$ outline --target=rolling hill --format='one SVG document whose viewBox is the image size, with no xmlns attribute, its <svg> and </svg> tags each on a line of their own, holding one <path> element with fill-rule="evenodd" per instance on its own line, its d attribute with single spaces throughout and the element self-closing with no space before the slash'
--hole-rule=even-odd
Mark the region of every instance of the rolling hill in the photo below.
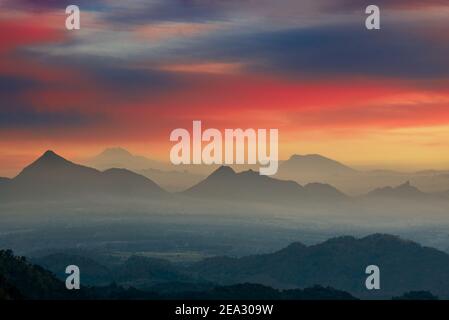
<svg viewBox="0 0 449 320">
<path fill-rule="evenodd" d="M 343 290 L 361 298 L 389 298 L 411 291 L 428 291 L 445 298 L 449 298 L 449 255 L 445 253 L 432 248 L 423 247 L 416 243 L 388 235 L 375 234 L 361 239 L 350 237 L 335 238 L 313 246 L 306 246 L 300 243 L 295 243 L 275 253 L 239 258 L 220 257 L 207 259 L 194 265 L 191 269 L 204 279 L 224 285 L 228 285 L 247 282 L 258 283 L 278 288 L 307 287 L 315 285 L 329 286 Z M 365 288 L 365 268 L 373 264 L 379 266 L 381 273 L 381 290 L 369 291 Z"/>
<path fill-rule="evenodd" d="M 218 286 L 213 284 L 201 285 L 193 283 L 170 282 L 157 286 L 158 290 L 144 291 L 127 286 L 126 289 L 114 283 L 107 286 L 98 287 L 90 287 L 82 285 L 81 290 L 68 291 L 65 287 L 62 274 L 60 280 L 51 273 L 41 267 L 28 262 L 26 258 L 15 256 L 9 251 L 0 251 L 0 300 L 72 300 L 80 299 L 84 300 L 89 299 L 138 300 L 143 299 L 147 300 L 174 299 L 193 300 L 197 299 L 208 300 L 228 299 L 239 300 L 269 299 L 276 300 L 354 300 L 355 298 L 346 292 L 327 287 L 316 286 L 304 289 L 285 290 L 281 291 L 262 285 L 246 283 L 229 286 Z M 155 275 L 159 274 L 169 275 L 169 279 L 175 280 L 173 276 L 179 274 L 169 272 L 173 267 L 166 262 L 149 260 L 143 257 L 132 257 L 118 268 L 124 268 L 123 273 L 138 280 L 143 275 L 143 281 L 148 283 L 152 282 Z M 81 262 L 82 278 L 84 284 L 86 275 L 91 277 L 99 271 L 98 266 L 83 268 L 95 264 L 91 261 L 85 261 L 83 257 L 53 255 L 45 258 L 46 263 L 51 264 L 56 271 L 64 270 L 67 263 Z M 61 262 L 68 259 L 63 265 Z"/>
</svg>

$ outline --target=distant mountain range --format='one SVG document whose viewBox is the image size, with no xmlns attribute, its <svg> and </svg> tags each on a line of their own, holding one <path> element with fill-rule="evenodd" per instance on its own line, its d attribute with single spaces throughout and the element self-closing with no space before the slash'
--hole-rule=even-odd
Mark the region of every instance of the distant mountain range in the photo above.
<svg viewBox="0 0 449 320">
<path fill-rule="evenodd" d="M 321 184 L 310 184 L 302 186 L 295 182 L 280 180 L 261 175 L 257 172 L 250 170 L 237 173 L 230 167 L 222 166 L 201 182 L 184 192 L 186 195 L 199 197 L 212 198 L 253 201 L 274 202 L 295 202 L 306 199 L 310 200 L 314 199 L 329 200 L 342 200 L 347 197 L 332 186 Z"/>
<path fill-rule="evenodd" d="M 432 170 L 413 172 L 399 172 L 388 170 L 378 170 L 366 171 L 356 170 L 337 161 L 318 155 L 293 155 L 290 159 L 280 162 L 279 169 L 276 178 L 293 180 L 301 184 L 313 182 L 318 182 L 332 185 L 347 194 L 354 195 L 360 195 L 365 194 L 373 190 L 389 186 L 402 184 L 407 181 L 428 193 L 435 193 L 449 190 L 449 172 Z"/>
<path fill-rule="evenodd" d="M 368 193 L 368 196 L 375 197 L 386 197 L 394 198 L 417 199 L 421 199 L 430 195 L 423 192 L 417 188 L 411 185 L 408 180 L 407 182 L 396 187 L 389 187 L 379 188 Z"/>
<path fill-rule="evenodd" d="M 386 298 L 398 295 L 408 291 L 430 291 L 440 297 L 449 298 L 449 255 L 435 249 L 423 247 L 416 243 L 388 235 L 378 234 L 359 239 L 351 237 L 343 237 L 332 239 L 317 245 L 307 246 L 300 243 L 295 243 L 275 253 L 239 258 L 220 257 L 207 259 L 192 266 L 192 272 L 207 280 L 225 285 L 246 282 L 258 283 L 278 288 L 306 287 L 318 284 L 341 289 L 361 298 Z M 365 288 L 366 267 L 373 264 L 379 266 L 381 273 L 381 290 L 369 291 Z"/>
<path fill-rule="evenodd" d="M 86 161 L 86 165 L 101 170 L 106 170 L 110 168 L 124 168 L 138 173 L 150 179 L 166 190 L 173 192 L 178 192 L 186 189 L 204 179 L 205 175 L 214 169 L 210 168 L 194 171 L 194 166 L 176 166 L 163 162 L 150 159 L 146 157 L 132 154 L 128 151 L 122 148 L 116 148 L 110 148 L 106 149 L 98 155 Z"/>
<path fill-rule="evenodd" d="M 24 169 L 19 175 L 12 179 L 0 178 L 0 198 L 8 200 L 32 199 L 39 200 L 50 199 L 65 200 L 89 197 L 96 198 L 101 196 L 110 197 L 143 198 L 148 199 L 165 197 L 170 195 L 154 181 L 144 176 L 123 168 L 113 168 L 102 171 L 73 163 L 63 158 L 52 151 L 47 151 L 39 158 Z M 294 181 L 275 178 L 261 175 L 257 172 L 252 170 L 237 172 L 230 167 L 222 166 L 201 181 L 199 176 L 195 176 L 196 184 L 179 194 L 190 197 L 257 202 L 267 202 L 281 204 L 296 204 L 302 201 L 338 201 L 350 199 L 349 197 L 331 185 L 323 183 L 309 183 L 304 186 Z M 376 189 L 363 197 L 375 198 L 384 197 L 404 200 L 429 199 L 449 199 L 449 192 L 443 193 L 428 194 L 421 191 L 408 182 L 397 187 L 385 187 Z M 331 162 L 335 172 L 347 172 L 352 171 L 341 164 Z M 170 176 L 173 181 L 184 175 L 182 172 L 170 173 L 165 171 L 164 176 Z M 300 158 L 296 157 L 292 160 L 309 164 L 311 160 L 320 156 Z M 319 157 L 320 166 L 329 161 Z"/>
<path fill-rule="evenodd" d="M 201 174 L 190 173 L 189 171 L 185 170 L 184 171 L 174 170 L 166 171 L 168 170 L 150 169 L 137 170 L 141 174 L 155 182 L 159 185 L 166 190 L 170 192 L 181 192 L 198 183 L 206 177 Z"/>
<path fill-rule="evenodd" d="M 311 155 L 294 155 L 290 157 L 287 161 L 281 162 L 279 168 L 278 172 L 278 176 L 287 176 L 291 174 L 291 172 L 305 172 L 310 175 L 319 176 L 341 175 L 357 173 L 355 172 L 357 171 L 337 161 L 315 154 Z"/>
<path fill-rule="evenodd" d="M 114 148 L 108 148 L 106 149 L 96 156 L 86 161 L 86 164 L 91 167 L 101 170 L 105 170 L 111 168 L 126 168 L 130 170 L 136 171 L 150 168 L 155 169 L 161 170 L 168 169 L 168 164 L 141 156 L 132 154 L 128 151 L 119 147 Z"/>
<path fill-rule="evenodd" d="M 388 170 L 375 170 L 367 171 L 357 170 L 333 159 L 316 154 L 302 155 L 295 154 L 286 160 L 279 161 L 279 171 L 273 178 L 285 180 L 292 180 L 302 185 L 313 183 L 330 184 L 347 195 L 360 195 L 365 194 L 375 189 L 402 184 L 407 181 L 427 193 L 443 192 L 449 190 L 449 171 L 426 170 L 415 172 L 399 172 Z M 190 188 L 219 167 L 215 165 L 211 166 L 201 165 L 186 165 L 176 166 L 133 154 L 122 148 L 110 148 L 105 150 L 97 156 L 88 160 L 85 164 L 100 170 L 111 168 L 125 168 L 141 174 L 156 182 L 165 189 L 172 192 L 178 192 Z M 237 165 L 232 167 L 236 172 L 246 171 L 250 169 L 257 170 L 257 166 Z"/>
<path fill-rule="evenodd" d="M 125 169 L 109 169 L 102 172 L 95 169 L 75 164 L 61 157 L 52 151 L 47 151 L 38 159 L 30 165 L 25 168 L 19 175 L 2 185 L 0 189 L 0 196 L 9 199 L 75 199 L 79 197 L 114 196 L 139 197 L 160 197 L 166 195 L 166 192 L 160 188 L 157 184 L 147 178 Z"/>
</svg>

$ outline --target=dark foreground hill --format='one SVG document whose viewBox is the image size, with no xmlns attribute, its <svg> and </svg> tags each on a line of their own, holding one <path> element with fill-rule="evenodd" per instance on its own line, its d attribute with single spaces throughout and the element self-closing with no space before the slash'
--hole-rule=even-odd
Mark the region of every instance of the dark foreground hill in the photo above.
<svg viewBox="0 0 449 320">
<path fill-rule="evenodd" d="M 204 279 L 224 285 L 248 282 L 257 283 L 279 288 L 309 287 L 316 285 L 329 286 L 343 290 L 361 298 L 389 298 L 411 291 L 428 291 L 440 297 L 449 298 L 449 254 L 392 236 L 378 234 L 359 239 L 351 237 L 343 237 L 332 239 L 318 245 L 308 246 L 299 243 L 295 243 L 282 250 L 271 254 L 234 258 L 222 257 L 210 258 L 198 263 L 192 267 L 192 271 Z M 381 290 L 368 291 L 365 286 L 366 275 L 365 270 L 368 265 L 378 265 L 381 271 Z"/>
<path fill-rule="evenodd" d="M 270 287 L 257 284 L 246 283 L 244 284 L 240 284 L 228 286 L 218 286 L 208 291 L 198 292 L 186 292 L 172 295 L 172 298 L 185 300 L 190 299 L 213 300 L 356 300 L 356 298 L 345 292 L 328 287 L 315 286 L 310 288 L 289 290 L 277 290 Z"/>
<path fill-rule="evenodd" d="M 66 299 L 72 296 L 66 288 L 64 283 L 56 278 L 52 273 L 38 266 L 30 264 L 25 258 L 14 256 L 12 251 L 0 251 L 0 292 L 3 292 L 5 298 L 6 291 L 6 298 L 15 299 L 23 298 L 36 299 Z"/>
<path fill-rule="evenodd" d="M 85 279 L 93 281 L 87 285 L 105 285 L 104 279 L 133 286 L 139 289 L 163 293 L 163 296 L 186 293 L 190 294 L 210 292 L 216 286 L 229 286 L 245 283 L 252 283 L 267 286 L 281 290 L 313 287 L 317 285 L 324 287 L 330 287 L 345 291 L 358 298 L 371 299 L 399 297 L 406 293 L 426 292 L 429 296 L 434 295 L 444 299 L 449 298 L 449 255 L 436 249 L 425 247 L 413 242 L 389 235 L 376 234 L 360 239 L 348 236 L 331 239 L 325 242 L 311 246 L 295 243 L 275 253 L 238 258 L 222 257 L 209 258 L 190 265 L 180 265 L 159 259 L 133 256 L 121 263 L 105 267 L 96 262 L 65 255 L 43 257 L 36 261 L 56 273 L 73 261 L 79 262 L 84 270 L 90 270 L 92 274 L 85 274 Z M 365 272 L 368 265 L 377 265 L 380 269 L 381 290 L 368 291 L 365 286 L 365 281 L 368 276 Z M 414 294 L 410 294 L 406 297 L 421 296 Z"/>
<path fill-rule="evenodd" d="M 14 256 L 12 251 L 0 251 L 0 300 L 39 299 L 122 299 L 147 299 L 151 300 L 170 299 L 206 299 L 217 300 L 221 299 L 246 300 L 260 299 L 266 300 L 355 300 L 350 294 L 330 288 L 318 287 L 309 288 L 302 290 L 287 290 L 281 291 L 268 287 L 255 284 L 240 284 L 232 286 L 213 286 L 209 289 L 192 291 L 184 287 L 182 291 L 170 290 L 170 287 L 176 288 L 176 283 L 167 283 L 159 288 L 163 294 L 140 290 L 130 287 L 126 289 L 114 283 L 101 287 L 83 287 L 75 292 L 65 289 L 65 284 L 50 272 L 38 266 L 29 263 L 25 258 Z M 97 264 L 93 271 L 97 273 L 100 267 Z M 57 261 L 57 256 L 50 256 L 53 261 Z M 78 260 L 86 265 L 92 262 Z M 141 271 L 132 269 L 126 272 L 136 271 L 140 275 Z M 136 264 L 136 258 L 132 258 L 131 263 Z M 142 262 L 138 262 L 138 268 L 142 268 Z M 151 278 L 151 273 L 145 275 Z M 86 270 L 87 274 L 93 270 Z"/>
</svg>

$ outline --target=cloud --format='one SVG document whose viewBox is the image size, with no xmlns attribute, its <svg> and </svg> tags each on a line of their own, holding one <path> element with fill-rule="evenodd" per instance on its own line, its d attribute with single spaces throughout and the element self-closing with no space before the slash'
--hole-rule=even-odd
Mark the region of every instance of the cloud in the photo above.
<svg viewBox="0 0 449 320">
<path fill-rule="evenodd" d="M 142 24 L 150 22 L 158 22 L 162 21 L 171 22 L 205 22 L 213 20 L 220 20 L 225 19 L 231 8 L 235 8 L 235 4 L 244 1 L 238 1 L 234 0 L 224 1 L 180 0 L 153 0 L 149 1 L 144 1 L 122 2 L 117 1 L 110 11 L 106 14 L 107 19 L 116 23 L 129 24 Z"/>
<path fill-rule="evenodd" d="M 222 61 L 230 61 L 246 63 L 250 65 L 249 71 L 264 73 L 286 74 L 292 76 L 309 76 L 318 77 L 327 76 L 350 75 L 403 78 L 443 78 L 449 76 L 449 46 L 447 42 L 437 41 L 424 36 L 424 32 L 413 31 L 414 27 L 391 25 L 384 25 L 384 29 L 374 32 L 369 32 L 358 25 L 351 24 L 342 26 L 332 26 L 283 30 L 271 32 L 249 33 L 238 35 L 226 35 L 205 41 L 199 41 L 189 46 L 177 48 L 176 54 L 195 60 Z"/>
<path fill-rule="evenodd" d="M 367 6 L 372 5 L 376 5 L 383 9 L 398 9 L 402 10 L 413 9 L 418 9 L 438 7 L 449 7 L 447 0 L 424 0 L 426 1 L 418 0 L 378 0 L 374 1 L 370 0 L 327 0 L 326 7 L 330 9 L 336 9 L 340 11 L 355 10 L 364 10 Z"/>
<path fill-rule="evenodd" d="M 44 11 L 52 9 L 60 9 L 65 12 L 65 8 L 70 5 L 78 5 L 80 8 L 92 10 L 93 9 L 98 9 L 104 7 L 106 1 L 100 0 L 75 0 L 77 1 L 69 0 L 6 0 L 6 5 L 11 8 L 16 8 L 24 10 Z"/>
<path fill-rule="evenodd" d="M 90 124 L 99 120 L 97 116 L 90 116 L 81 114 L 80 112 L 67 110 L 61 111 L 39 111 L 35 108 L 31 106 L 17 105 L 11 106 L 3 106 L 0 110 L 0 129 L 16 128 L 32 129 L 39 128 L 43 128 L 50 131 L 55 128 L 76 127 L 84 126 Z"/>
<path fill-rule="evenodd" d="M 26 90 L 32 89 L 38 87 L 38 82 L 35 81 L 28 78 L 23 77 L 9 76 L 5 76 L 0 73 L 0 97 L 3 97 L 5 95 L 12 95 L 20 93 Z"/>
</svg>

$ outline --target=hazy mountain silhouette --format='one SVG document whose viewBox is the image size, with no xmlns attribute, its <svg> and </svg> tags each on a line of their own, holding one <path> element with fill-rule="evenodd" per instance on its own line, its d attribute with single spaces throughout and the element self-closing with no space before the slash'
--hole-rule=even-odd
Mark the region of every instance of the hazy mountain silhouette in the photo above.
<svg viewBox="0 0 449 320">
<path fill-rule="evenodd" d="M 371 192 L 366 196 L 373 197 L 386 197 L 390 198 L 409 199 L 419 199 L 425 197 L 429 195 L 421 191 L 417 188 L 411 185 L 409 181 L 396 187 L 392 187 L 390 186 L 382 188 L 379 188 Z"/>
<path fill-rule="evenodd" d="M 179 192 L 185 190 L 190 187 L 198 183 L 206 177 L 204 175 L 191 173 L 186 170 L 182 171 L 172 170 L 168 171 L 156 169 L 148 168 L 150 169 L 139 170 L 138 172 L 143 175 L 155 182 L 166 190 L 172 192 Z"/>
<path fill-rule="evenodd" d="M 293 181 L 284 181 L 261 175 L 257 172 L 252 170 L 237 173 L 231 168 L 226 166 L 222 166 L 201 182 L 184 192 L 184 194 L 191 196 L 252 201 L 284 202 L 285 201 L 291 202 L 315 197 L 319 197 L 323 200 L 331 198 L 334 199 L 338 198 L 342 199 L 346 197 L 333 187 L 321 184 L 309 184 L 304 187 Z"/>
<path fill-rule="evenodd" d="M 11 181 L 11 179 L 2 177 L 0 177 L 0 186 L 6 184 Z"/>
<path fill-rule="evenodd" d="M 150 159 L 143 156 L 134 155 L 125 149 L 118 147 L 114 148 L 108 148 L 106 149 L 96 156 L 88 160 L 87 163 L 90 166 L 100 170 L 103 170 L 111 168 L 126 168 L 135 171 L 151 168 L 156 169 L 167 169 L 169 165 L 167 165 L 162 162 Z"/>
<path fill-rule="evenodd" d="M 278 174 L 280 176 L 286 174 L 288 175 L 293 172 L 306 172 L 311 175 L 321 176 L 326 175 L 330 175 L 351 174 L 357 171 L 339 162 L 325 157 L 317 154 L 312 154 L 310 155 L 292 155 L 287 161 L 281 162 L 279 167 Z"/>
<path fill-rule="evenodd" d="M 441 297 L 449 297 L 449 255 L 435 249 L 423 247 L 416 243 L 388 235 L 377 234 L 360 239 L 349 237 L 343 237 L 332 239 L 317 245 L 308 246 L 298 243 L 293 244 L 284 249 L 274 253 L 240 258 L 217 257 L 207 259 L 194 265 L 191 270 L 205 279 L 225 285 L 248 282 L 263 284 L 279 288 L 304 287 L 312 286 L 316 284 L 333 287 L 349 292 L 357 297 L 372 298 L 390 298 L 408 291 L 429 291 Z M 366 267 L 373 264 L 379 266 L 381 273 L 381 290 L 369 291 L 365 289 L 365 281 L 367 276 L 365 272 Z"/>
<path fill-rule="evenodd" d="M 187 189 L 205 178 L 205 174 L 195 174 L 187 170 L 187 166 L 176 166 L 159 161 L 153 160 L 143 156 L 132 154 L 124 148 L 117 147 L 106 149 L 98 155 L 85 162 L 89 166 L 101 170 L 105 170 L 111 168 L 121 168 L 130 170 L 138 173 L 150 179 L 166 190 L 173 192 L 178 192 Z M 193 169 L 193 166 L 189 166 L 189 169 Z"/>
<path fill-rule="evenodd" d="M 360 195 L 365 194 L 375 189 L 382 188 L 388 185 L 396 185 L 408 180 L 420 189 L 430 193 L 446 191 L 449 187 L 449 175 L 447 171 L 429 170 L 424 170 L 416 172 L 402 172 L 390 170 L 371 170 L 363 171 L 354 169 L 337 161 L 318 155 L 293 155 L 290 159 L 280 162 L 279 169 L 275 177 L 281 179 L 292 180 L 302 184 L 319 182 L 329 184 L 348 194 L 355 195 Z"/>
<path fill-rule="evenodd" d="M 167 193 L 160 188 L 157 184 L 145 177 L 124 169 L 111 169 L 101 172 L 95 169 L 73 163 L 63 158 L 52 151 L 47 151 L 41 157 L 24 169 L 18 176 L 13 179 L 2 188 L 2 194 L 8 198 L 14 199 L 45 198 L 57 199 L 84 196 L 94 197 L 102 195 L 113 196 L 140 197 L 147 197 L 162 196 Z"/>
</svg>

